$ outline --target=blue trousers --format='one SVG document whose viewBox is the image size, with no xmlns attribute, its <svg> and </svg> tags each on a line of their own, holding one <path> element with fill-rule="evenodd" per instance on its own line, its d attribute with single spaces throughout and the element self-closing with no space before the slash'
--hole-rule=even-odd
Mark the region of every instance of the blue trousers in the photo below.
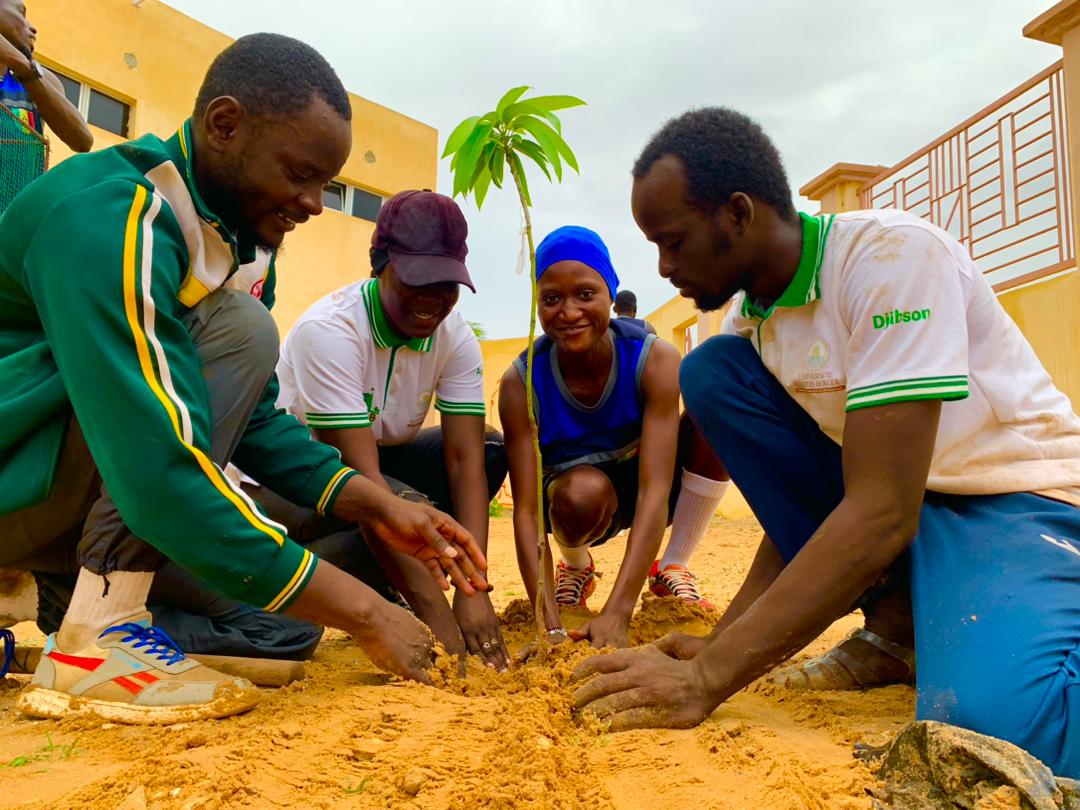
<svg viewBox="0 0 1080 810">
<path fill-rule="evenodd" d="M 927 492 L 921 512 L 920 528 L 910 550 L 910 573 L 917 662 L 917 719 L 941 721 L 1007 740 L 1037 756 L 1060 776 L 1080 777 L 1080 508 L 1029 493 L 966 497 Z M 680 372 L 681 392 L 690 415 L 720 459 L 786 562 L 790 562 L 844 496 L 840 447 L 826 436 L 763 365 L 750 342 L 730 335 L 711 338 L 684 359 Z"/>
</svg>

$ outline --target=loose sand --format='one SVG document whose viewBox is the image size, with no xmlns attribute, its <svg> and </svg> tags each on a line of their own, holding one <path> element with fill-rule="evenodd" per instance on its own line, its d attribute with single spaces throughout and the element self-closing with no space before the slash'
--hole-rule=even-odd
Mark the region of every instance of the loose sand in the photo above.
<svg viewBox="0 0 1080 810">
<path fill-rule="evenodd" d="M 548 808 L 869 808 L 870 771 L 851 757 L 854 741 L 885 742 L 913 713 L 913 691 L 901 685 L 864 693 L 797 694 L 759 683 L 731 699 L 695 730 L 607 733 L 572 718 L 563 684 L 573 663 L 587 653 L 578 646 L 556 650 L 546 664 L 526 666 L 502 677 L 471 666 L 469 679 L 437 689 L 394 681 L 377 672 L 342 633 L 329 632 L 308 670 L 308 680 L 265 695 L 262 705 L 244 717 L 154 729 L 99 725 L 86 720 L 56 722 L 26 720 L 13 708 L 19 682 L 0 683 L 0 804 L 6 807 L 174 808 L 186 810 L 223 807 Z M 716 521 L 693 562 L 704 590 L 722 606 L 733 596 L 756 548 L 760 530 L 752 520 Z M 516 650 L 532 636 L 526 607 L 512 602 L 524 596 L 514 561 L 510 520 L 493 519 L 490 553 L 498 607 L 508 608 L 506 637 Z M 649 596 L 635 620 L 630 640 L 643 644 L 669 631 L 706 632 L 707 615 Z M 598 609 L 611 586 L 624 543 L 618 537 L 596 552 L 597 568 L 606 573 L 591 601 Z M 858 622 L 855 615 L 838 622 L 806 652 L 820 653 Z M 17 627 L 21 640 L 42 640 L 30 624 Z M 567 624 L 580 623 L 585 616 L 567 616 Z"/>
</svg>

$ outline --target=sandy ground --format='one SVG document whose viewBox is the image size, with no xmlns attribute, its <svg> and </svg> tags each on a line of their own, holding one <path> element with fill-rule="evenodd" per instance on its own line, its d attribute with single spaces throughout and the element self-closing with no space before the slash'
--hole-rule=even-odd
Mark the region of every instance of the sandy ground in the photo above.
<svg viewBox="0 0 1080 810">
<path fill-rule="evenodd" d="M 560 648 L 544 665 L 529 665 L 502 676 L 471 667 L 469 679 L 437 689 L 394 681 L 378 673 L 342 633 L 330 632 L 309 666 L 307 681 L 266 693 L 261 705 L 244 717 L 154 729 L 99 725 L 86 720 L 31 721 L 13 708 L 19 684 L 13 677 L 0 685 L 0 804 L 6 807 L 176 808 L 182 810 L 225 807 L 546 808 L 868 808 L 872 774 L 851 756 L 854 741 L 883 742 L 913 715 L 913 690 L 898 685 L 865 693 L 796 694 L 758 682 L 731 699 L 695 730 L 608 733 L 572 718 L 565 688 L 567 672 L 586 651 Z M 760 530 L 752 520 L 715 521 L 693 563 L 706 593 L 722 606 L 733 596 L 756 548 Z M 524 596 L 514 561 L 510 519 L 494 519 L 490 553 L 498 607 L 506 608 L 507 638 L 516 649 L 531 637 L 526 609 L 510 603 Z M 643 644 L 669 631 L 706 632 L 708 616 L 650 596 L 634 621 L 631 640 Z M 612 583 L 624 542 L 618 537 L 596 552 L 598 568 L 607 573 L 590 603 L 598 609 Z M 838 622 L 806 652 L 821 652 L 858 622 L 855 615 Z M 41 640 L 31 624 L 17 627 L 21 640 Z M 580 623 L 585 616 L 566 616 L 568 625 Z"/>
</svg>

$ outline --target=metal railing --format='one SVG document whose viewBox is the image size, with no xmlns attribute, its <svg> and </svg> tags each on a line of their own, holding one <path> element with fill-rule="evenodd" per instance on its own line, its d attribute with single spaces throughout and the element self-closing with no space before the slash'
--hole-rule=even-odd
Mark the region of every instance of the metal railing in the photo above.
<svg viewBox="0 0 1080 810">
<path fill-rule="evenodd" d="M 1059 61 L 867 184 L 861 191 L 863 208 L 901 208 L 933 222 L 963 243 L 998 293 L 1075 266 L 1063 76 L 1063 65 Z"/>
</svg>

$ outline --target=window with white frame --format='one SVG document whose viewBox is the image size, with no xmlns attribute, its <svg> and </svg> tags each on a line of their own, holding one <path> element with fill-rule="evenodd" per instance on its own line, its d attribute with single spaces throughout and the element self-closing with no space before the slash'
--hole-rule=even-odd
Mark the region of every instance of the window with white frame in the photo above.
<svg viewBox="0 0 1080 810">
<path fill-rule="evenodd" d="M 129 134 L 130 105 L 80 81 L 53 70 L 63 87 L 66 98 L 76 107 L 89 124 L 126 138 Z"/>
<path fill-rule="evenodd" d="M 323 204 L 324 208 L 342 212 L 358 218 L 374 222 L 383 202 L 383 198 L 379 195 L 351 185 L 334 180 L 323 189 Z"/>
</svg>

